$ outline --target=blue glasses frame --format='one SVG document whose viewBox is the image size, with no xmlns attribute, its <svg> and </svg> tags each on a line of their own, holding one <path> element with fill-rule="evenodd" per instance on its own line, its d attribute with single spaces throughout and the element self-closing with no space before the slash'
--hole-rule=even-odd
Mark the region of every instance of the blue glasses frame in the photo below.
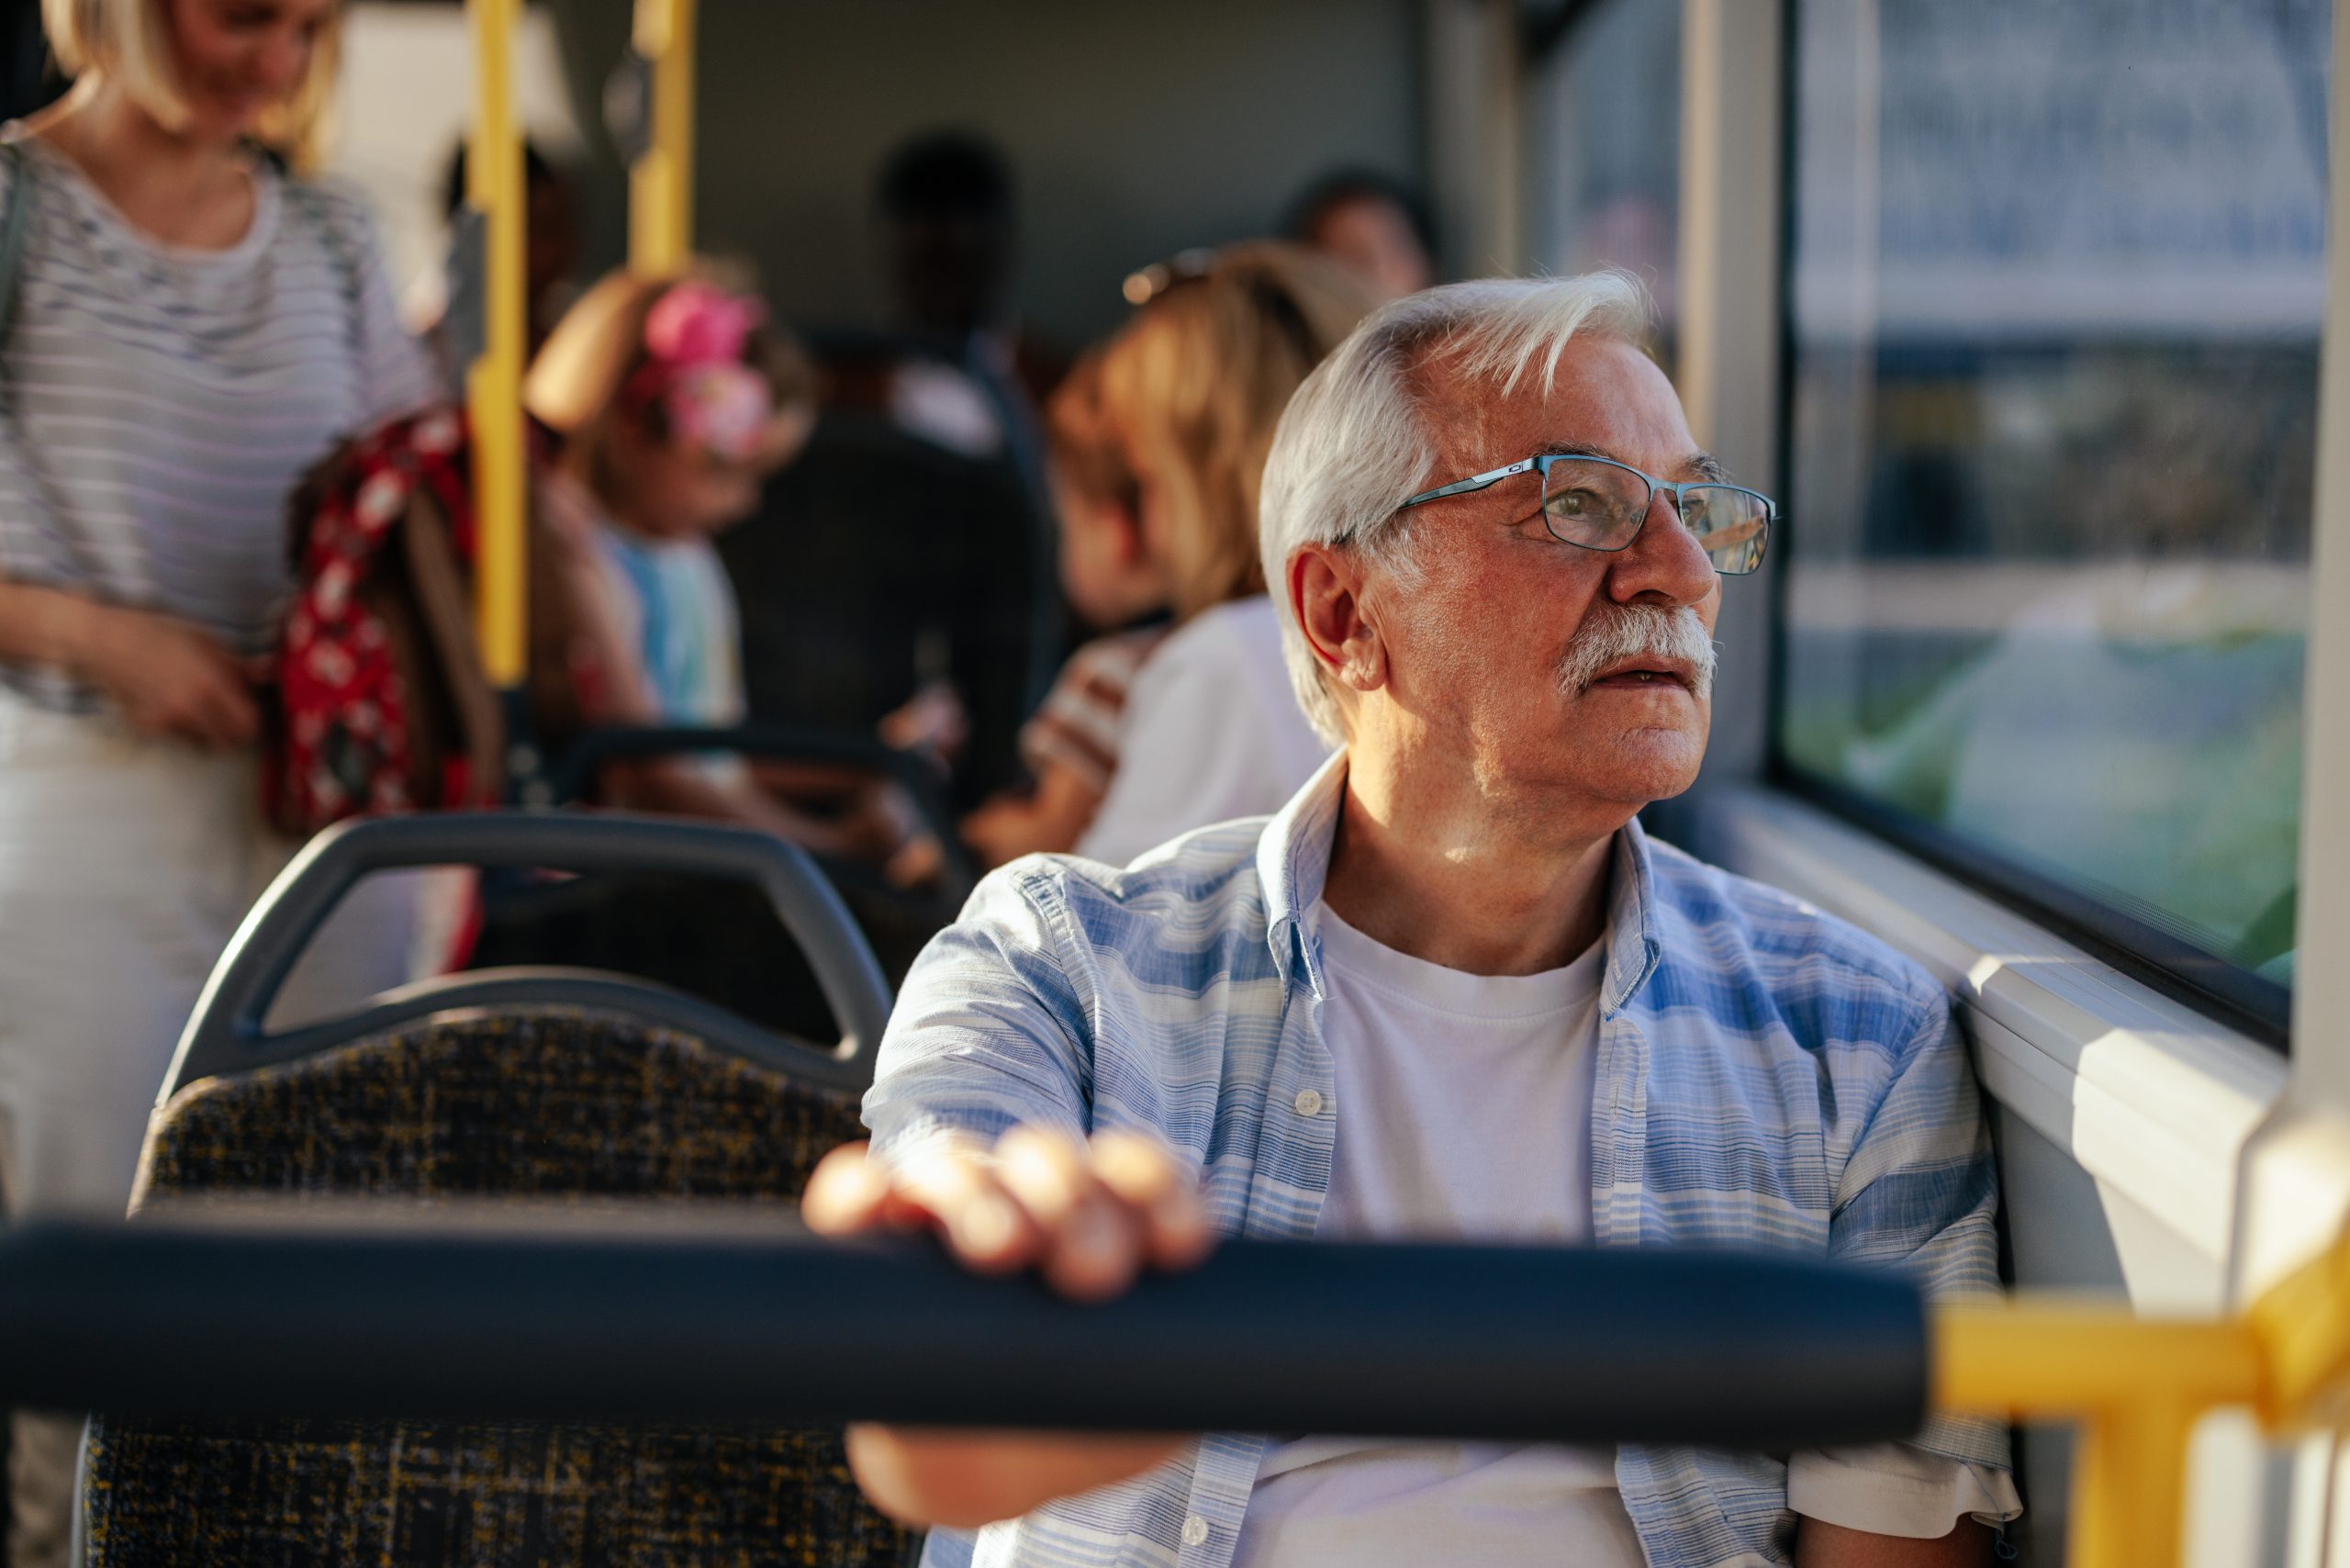
<svg viewBox="0 0 2350 1568">
<path fill-rule="evenodd" d="M 1539 475 L 1544 503 L 1541 509 L 1547 532 L 1562 543 L 1609 553 L 1628 548 L 1639 532 L 1639 525 L 1618 544 L 1601 544 L 1560 534 L 1547 505 L 1550 471 L 1560 463 L 1602 465 L 1621 470 L 1640 478 L 1650 488 L 1640 514 L 1642 527 L 1658 490 L 1672 494 L 1676 516 L 1685 516 L 1685 492 L 1694 489 L 1729 490 L 1754 498 L 1763 509 L 1758 533 L 1707 552 L 1718 570 L 1729 575 L 1744 575 L 1759 567 L 1771 532 L 1782 521 L 1775 502 L 1759 491 L 1717 480 L 1667 481 L 1616 460 L 1582 454 L 1539 454 L 1414 495 L 1399 504 L 1398 511 L 1439 499 L 1481 490 L 1508 477 L 1533 471 Z"/>
</svg>

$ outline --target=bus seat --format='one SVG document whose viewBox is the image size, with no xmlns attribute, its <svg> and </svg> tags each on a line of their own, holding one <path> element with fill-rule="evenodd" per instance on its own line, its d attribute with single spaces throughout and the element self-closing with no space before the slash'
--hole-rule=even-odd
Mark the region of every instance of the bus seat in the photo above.
<svg viewBox="0 0 2350 1568">
<path fill-rule="evenodd" d="M 133 1216 L 234 1197 L 419 1201 L 498 1198 L 764 1204 L 789 1215 L 815 1161 L 856 1135 L 858 1075 L 868 1076 L 878 980 L 831 890 L 797 853 L 759 835 L 702 825 L 564 814 L 404 819 L 338 828 L 297 858 L 238 938 L 191 1025 L 143 1153 Z M 431 1421 L 213 1421 L 96 1416 L 85 1446 L 81 1537 L 87 1563 L 388 1562 L 403 1564 L 743 1562 L 899 1564 L 912 1540 L 865 1505 L 848 1473 L 838 1431 Z M 777 902 L 838 996 L 847 1049 L 837 1057 L 757 1034 L 707 1005 L 622 977 L 556 970 L 451 977 L 384 998 L 357 1016 L 270 1037 L 258 1030 L 283 970 L 358 874 L 392 866 L 484 862 L 593 869 L 655 863 L 706 868 L 729 854 L 831 911 L 828 932 Z"/>
<path fill-rule="evenodd" d="M 713 753 L 794 765 L 816 795 L 834 790 L 843 797 L 868 781 L 887 782 L 912 807 L 915 823 L 938 846 L 937 874 L 921 886 L 896 886 L 875 865 L 816 853 L 813 857 L 837 889 L 893 983 L 936 933 L 956 918 L 980 875 L 965 845 L 942 768 L 929 755 L 890 746 L 874 736 L 755 722 L 719 729 L 679 726 L 597 729 L 582 733 L 550 767 L 541 784 L 547 804 L 593 802 L 605 765 L 622 759 Z M 548 961 L 560 944 L 566 962 L 588 962 L 662 980 L 778 1027 L 803 1027 L 811 1002 L 804 974 L 755 959 L 767 943 L 751 888 L 711 887 L 705 880 L 639 876 L 560 890 L 504 888 L 486 902 L 480 960 L 502 963 Z M 625 930 L 610 915 L 616 907 L 632 912 L 648 901 L 663 912 L 659 926 L 637 921 Z"/>
<path fill-rule="evenodd" d="M 802 454 L 767 481 L 758 511 L 716 542 L 739 599 L 745 687 L 755 719 L 866 734 L 928 680 L 946 678 L 958 690 L 971 726 L 954 780 L 957 803 L 967 810 L 1020 777 L 1016 738 L 1065 652 L 1054 556 L 1028 497 L 1008 465 L 944 450 L 873 416 L 828 406 Z"/>
<path fill-rule="evenodd" d="M 744 1199 L 795 1203 L 806 1174 L 831 1148 L 862 1136 L 855 1096 L 746 1059 L 619 1008 L 555 1005 L 443 1014 L 276 1066 L 199 1080 L 180 1090 L 153 1119 L 143 1152 L 134 1214 L 150 1204 L 217 1192 L 308 1196 Z"/>
<path fill-rule="evenodd" d="M 701 1561 L 898 1565 L 910 1538 L 862 1503 L 834 1431 L 408 1421 L 192 1422 L 94 1417 L 85 1461 L 84 1537 L 90 1564 L 352 1561 L 386 1550 L 394 1563 L 658 1563 Z M 859 1132 L 854 1100 L 612 1010 L 557 1007 L 433 1017 L 290 1062 L 191 1082 L 159 1113 L 147 1145 L 135 1214 L 226 1194 L 394 1198 L 543 1197 L 763 1201 L 788 1214 L 816 1159 Z"/>
</svg>

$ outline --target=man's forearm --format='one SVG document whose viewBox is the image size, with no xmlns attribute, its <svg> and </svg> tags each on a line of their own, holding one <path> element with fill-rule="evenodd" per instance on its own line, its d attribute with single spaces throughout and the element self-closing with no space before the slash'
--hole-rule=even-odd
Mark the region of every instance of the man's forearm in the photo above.
<svg viewBox="0 0 2350 1568">
<path fill-rule="evenodd" d="M 1189 1439 L 1166 1436 L 988 1431 L 862 1425 L 848 1428 L 847 1450 L 852 1468 L 864 1493 L 885 1513 L 913 1526 L 968 1529 L 1024 1514 L 1046 1502 L 1128 1479 L 1170 1458 Z"/>
<path fill-rule="evenodd" d="M 1982 1568 L 1989 1560 L 1990 1530 L 1972 1518 L 1961 1519 L 1949 1534 L 1933 1540 L 1888 1536 L 1856 1530 L 1799 1516 L 1795 1557 L 1796 1568 Z"/>
</svg>

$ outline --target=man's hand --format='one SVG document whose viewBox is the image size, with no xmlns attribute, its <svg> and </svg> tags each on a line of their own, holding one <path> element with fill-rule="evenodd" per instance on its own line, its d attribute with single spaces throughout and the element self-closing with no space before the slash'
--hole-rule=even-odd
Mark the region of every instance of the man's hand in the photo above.
<svg viewBox="0 0 2350 1568">
<path fill-rule="evenodd" d="M 1125 1292 L 1144 1268 L 1187 1269 L 1205 1258 L 1213 1240 L 1196 1183 L 1181 1161 L 1154 1140 L 1132 1133 L 1104 1132 L 1084 1144 L 1058 1132 L 1023 1127 L 1008 1132 L 990 1150 L 974 1141 L 934 1143 L 898 1161 L 878 1161 L 862 1143 L 837 1149 L 818 1165 L 803 1198 L 803 1217 L 819 1235 L 844 1236 L 886 1229 L 932 1229 L 966 1267 L 984 1274 L 1034 1268 L 1058 1293 L 1076 1301 L 1103 1301 Z M 910 1524 L 967 1528 L 1027 1512 L 1046 1500 L 1126 1479 L 1170 1457 L 1186 1439 L 1175 1437 L 979 1432 L 858 1426 L 848 1430 L 851 1467 L 876 1506 Z"/>
</svg>

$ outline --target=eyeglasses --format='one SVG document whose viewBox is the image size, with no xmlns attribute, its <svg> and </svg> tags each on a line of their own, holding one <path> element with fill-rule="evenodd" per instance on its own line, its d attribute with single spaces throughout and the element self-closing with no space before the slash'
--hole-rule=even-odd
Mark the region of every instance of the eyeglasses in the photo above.
<svg viewBox="0 0 2350 1568">
<path fill-rule="evenodd" d="M 1694 533 L 1718 571 L 1728 576 L 1751 573 L 1761 564 L 1773 525 L 1780 521 L 1775 503 L 1759 492 L 1714 481 L 1668 482 L 1611 459 L 1580 455 L 1539 455 L 1412 496 L 1399 505 L 1398 511 L 1447 497 L 1480 490 L 1522 473 L 1538 472 L 1542 485 L 1542 514 L 1549 532 L 1562 543 L 1607 553 L 1628 548 L 1644 524 L 1657 491 L 1672 494 L 1680 521 Z"/>
</svg>

